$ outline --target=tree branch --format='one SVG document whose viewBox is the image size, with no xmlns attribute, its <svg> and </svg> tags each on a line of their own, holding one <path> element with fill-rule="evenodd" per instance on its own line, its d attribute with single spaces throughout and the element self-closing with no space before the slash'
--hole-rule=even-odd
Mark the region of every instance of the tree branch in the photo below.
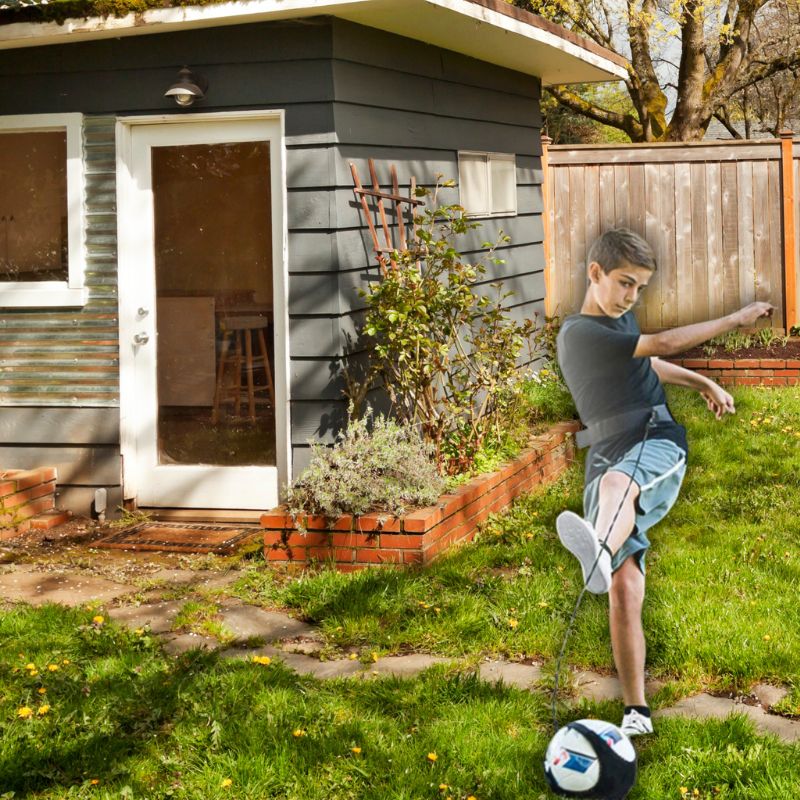
<svg viewBox="0 0 800 800">
<path fill-rule="evenodd" d="M 548 90 L 560 104 L 571 110 L 603 124 L 619 129 L 628 134 L 632 141 L 642 141 L 643 130 L 641 124 L 633 115 L 623 114 L 605 109 L 590 103 L 575 93 L 567 89 L 563 86 L 548 86 Z"/>
</svg>

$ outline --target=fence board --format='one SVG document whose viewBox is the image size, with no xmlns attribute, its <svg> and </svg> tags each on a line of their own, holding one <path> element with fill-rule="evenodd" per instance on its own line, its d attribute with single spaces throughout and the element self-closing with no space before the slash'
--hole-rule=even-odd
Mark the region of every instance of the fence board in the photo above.
<svg viewBox="0 0 800 800">
<path fill-rule="evenodd" d="M 626 226 L 643 235 L 655 249 L 658 266 L 637 312 L 643 329 L 652 331 L 728 314 L 754 299 L 766 299 L 778 306 L 783 304 L 782 196 L 779 140 L 612 146 L 550 146 L 548 167 L 552 178 L 552 250 L 554 282 L 551 306 L 561 317 L 577 311 L 584 295 L 586 250 L 599 234 L 612 227 Z M 795 143 L 794 171 L 800 186 L 800 142 Z M 800 197 L 792 213 L 800 230 Z M 782 327 L 781 314 L 774 315 L 771 325 Z M 795 248 L 800 274 L 800 235 Z"/>
<path fill-rule="evenodd" d="M 737 169 L 735 164 L 725 163 L 720 166 L 721 180 L 721 217 L 723 273 L 723 313 L 728 314 L 736 310 L 739 304 L 739 259 L 738 236 L 738 216 L 739 212 L 737 182 Z"/>
</svg>

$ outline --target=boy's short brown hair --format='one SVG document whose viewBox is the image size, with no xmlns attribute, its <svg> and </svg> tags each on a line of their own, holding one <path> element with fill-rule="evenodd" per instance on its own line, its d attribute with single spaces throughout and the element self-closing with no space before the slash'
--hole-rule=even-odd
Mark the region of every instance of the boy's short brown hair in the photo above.
<svg viewBox="0 0 800 800">
<path fill-rule="evenodd" d="M 658 268 L 652 247 L 641 236 L 626 228 L 616 228 L 606 231 L 594 241 L 589 250 L 587 258 L 588 265 L 594 262 L 599 264 L 606 274 L 625 265 L 641 267 L 654 271 Z"/>
</svg>

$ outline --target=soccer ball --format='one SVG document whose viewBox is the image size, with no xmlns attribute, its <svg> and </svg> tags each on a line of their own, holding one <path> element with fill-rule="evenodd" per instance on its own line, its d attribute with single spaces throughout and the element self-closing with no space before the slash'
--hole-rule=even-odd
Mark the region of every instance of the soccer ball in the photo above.
<svg viewBox="0 0 800 800">
<path fill-rule="evenodd" d="M 622 800 L 634 785 L 637 771 L 637 759 L 635 750 L 630 740 L 617 726 L 603 720 L 583 719 L 562 727 L 552 738 L 547 749 L 544 764 L 545 775 L 551 788 L 556 794 L 567 797 L 602 798 L 606 800 Z"/>
</svg>

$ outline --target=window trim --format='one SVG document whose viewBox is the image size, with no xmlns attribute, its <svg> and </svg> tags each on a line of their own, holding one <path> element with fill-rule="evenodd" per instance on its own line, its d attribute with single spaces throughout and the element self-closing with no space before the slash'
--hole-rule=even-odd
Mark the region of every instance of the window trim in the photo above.
<svg viewBox="0 0 800 800">
<path fill-rule="evenodd" d="M 66 131 L 66 155 L 68 252 L 67 256 L 68 272 L 67 281 L 34 281 L 0 282 L 0 308 L 29 307 L 78 307 L 86 304 L 85 274 L 86 265 L 84 170 L 84 153 L 82 137 L 83 117 L 82 113 L 55 113 L 26 115 L 0 116 L 0 133 L 18 133 L 62 130 Z"/>
<path fill-rule="evenodd" d="M 490 166 L 492 161 L 510 161 L 514 166 L 515 171 L 514 190 L 514 197 L 515 201 L 513 210 L 494 211 L 490 210 L 472 213 L 468 212 L 464 215 L 471 219 L 503 217 L 514 217 L 518 215 L 517 189 L 516 178 L 516 154 L 489 151 L 459 150 L 457 154 L 459 171 L 459 200 L 462 200 L 461 188 L 463 184 L 463 175 L 461 167 L 463 156 L 477 156 L 484 157 L 487 168 L 487 203 L 491 206 L 492 190 L 492 172 Z"/>
</svg>

